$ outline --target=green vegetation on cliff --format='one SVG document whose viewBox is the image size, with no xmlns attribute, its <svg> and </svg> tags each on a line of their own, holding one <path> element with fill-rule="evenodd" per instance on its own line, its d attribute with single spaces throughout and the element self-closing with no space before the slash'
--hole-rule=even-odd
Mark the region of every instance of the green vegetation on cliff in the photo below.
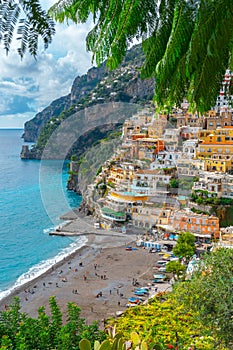
<svg viewBox="0 0 233 350">
<path fill-rule="evenodd" d="M 95 141 L 90 148 L 88 148 L 85 152 L 80 154 L 80 157 L 73 155 L 72 158 L 76 158 L 75 161 L 79 164 L 79 168 L 78 175 L 76 180 L 78 183 L 79 189 L 83 194 L 86 190 L 88 185 L 92 183 L 95 177 L 101 170 L 104 163 L 109 159 L 110 159 L 121 142 L 120 137 L 122 133 L 120 128 L 116 128 L 116 130 L 107 132 L 104 137 L 100 139 Z M 75 174 L 70 174 L 70 178 L 69 180 L 71 183 Z"/>
<path fill-rule="evenodd" d="M 88 109 L 93 106 L 103 104 L 115 102 L 121 102 L 129 104 L 143 104 L 151 101 L 153 96 L 154 80 L 152 79 L 142 81 L 137 68 L 142 65 L 144 56 L 140 45 L 134 47 L 128 52 L 124 62 L 114 71 L 108 71 L 104 64 L 99 68 L 91 68 L 84 76 L 75 78 L 70 94 L 51 103 L 51 105 L 38 114 L 31 120 L 25 124 L 25 130 L 24 135 L 25 141 L 37 141 L 36 147 L 41 153 L 49 139 L 55 130 L 60 126 L 63 121 L 72 116 L 77 115 L 77 120 L 79 116 L 78 112 L 84 109 L 88 114 Z"/>
</svg>

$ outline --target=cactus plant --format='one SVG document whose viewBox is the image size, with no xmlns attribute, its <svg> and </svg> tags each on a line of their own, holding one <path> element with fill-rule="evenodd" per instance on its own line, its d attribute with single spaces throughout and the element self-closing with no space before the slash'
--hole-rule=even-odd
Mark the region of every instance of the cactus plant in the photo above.
<svg viewBox="0 0 233 350">
<path fill-rule="evenodd" d="M 86 339 L 82 339 L 79 343 L 80 350 L 91 350 L 91 345 L 90 341 Z"/>
<path fill-rule="evenodd" d="M 109 333 L 110 336 L 109 339 L 105 340 L 101 343 L 98 342 L 100 341 L 95 341 L 94 346 L 94 350 L 124 350 L 128 349 L 135 350 L 147 350 L 149 349 L 146 342 L 145 341 L 140 339 L 139 335 L 135 332 L 131 333 L 130 348 L 126 346 L 126 343 L 122 338 L 120 334 L 116 334 L 114 331 Z M 91 350 L 91 343 L 86 339 L 82 339 L 79 343 L 80 350 Z"/>
</svg>

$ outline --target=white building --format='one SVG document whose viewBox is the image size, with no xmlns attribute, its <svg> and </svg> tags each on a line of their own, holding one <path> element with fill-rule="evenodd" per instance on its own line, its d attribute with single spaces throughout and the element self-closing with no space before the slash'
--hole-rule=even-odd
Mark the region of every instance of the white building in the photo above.
<svg viewBox="0 0 233 350">
<path fill-rule="evenodd" d="M 229 89 L 230 83 L 231 85 L 231 80 L 233 76 L 233 73 L 228 69 L 225 74 L 223 84 L 222 82 L 222 87 L 220 91 L 219 95 L 216 102 L 215 109 L 218 112 L 226 111 L 230 111 L 233 112 L 233 107 L 232 109 L 233 103 L 233 95 L 228 95 Z"/>
</svg>

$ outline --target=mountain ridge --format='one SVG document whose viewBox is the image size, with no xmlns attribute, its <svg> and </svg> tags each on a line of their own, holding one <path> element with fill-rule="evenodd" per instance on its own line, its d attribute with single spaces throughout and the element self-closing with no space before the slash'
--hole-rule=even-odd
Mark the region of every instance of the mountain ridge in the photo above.
<svg viewBox="0 0 233 350">
<path fill-rule="evenodd" d="M 21 158 L 33 158 L 40 159 L 42 153 L 48 140 L 55 130 L 59 126 L 68 118 L 78 114 L 79 111 L 95 106 L 108 103 L 114 107 L 114 103 L 121 102 L 128 104 L 143 105 L 146 103 L 151 103 L 154 91 L 154 79 L 141 80 L 139 71 L 142 64 L 144 56 L 140 44 L 129 50 L 123 63 L 116 70 L 112 71 L 107 70 L 105 63 L 100 68 L 93 67 L 85 74 L 75 78 L 71 88 L 71 92 L 67 95 L 53 101 L 51 104 L 29 121 L 25 123 L 24 133 L 23 137 L 25 142 L 37 142 L 32 152 L 28 151 L 22 153 Z M 100 127 L 97 119 L 102 117 L 98 115 L 98 108 L 96 108 L 96 113 L 92 119 L 96 120 L 96 127 Z M 77 128 L 82 127 L 88 132 L 82 121 L 81 125 L 77 124 Z M 122 116 L 121 121 L 123 122 L 124 118 L 131 117 L 126 112 L 126 116 Z M 94 122 L 92 132 L 96 128 Z M 111 114 L 111 107 L 107 112 Z M 116 123 L 120 122 L 117 119 Z"/>
</svg>

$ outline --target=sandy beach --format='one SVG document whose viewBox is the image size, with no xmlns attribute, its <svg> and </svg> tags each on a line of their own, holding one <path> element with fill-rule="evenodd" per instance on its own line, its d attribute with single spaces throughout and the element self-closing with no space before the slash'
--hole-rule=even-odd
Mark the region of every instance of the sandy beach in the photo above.
<svg viewBox="0 0 233 350">
<path fill-rule="evenodd" d="M 103 230 L 94 230 L 94 226 L 91 218 L 76 218 L 65 226 L 59 234 L 80 235 L 85 234 L 88 239 L 87 243 L 80 249 L 62 261 L 52 266 L 49 271 L 34 280 L 29 282 L 16 290 L 10 295 L 0 301 L 0 310 L 4 310 L 12 301 L 14 296 L 19 296 L 21 304 L 21 311 L 26 313 L 33 317 L 37 317 L 37 311 L 40 306 L 45 306 L 47 312 L 49 313 L 48 301 L 50 296 L 55 296 L 58 303 L 64 315 L 64 320 L 66 315 L 66 307 L 68 302 L 75 302 L 81 309 L 81 316 L 85 318 L 88 324 L 95 320 L 99 321 L 100 327 L 103 327 L 103 320 L 116 315 L 116 311 L 125 311 L 128 298 L 134 296 L 133 292 L 136 287 L 132 284 L 136 279 L 140 286 L 144 286 L 151 282 L 154 272 L 153 267 L 159 258 L 158 254 L 154 253 L 150 253 L 145 249 L 140 247 L 134 250 L 126 250 L 126 246 L 130 244 L 131 246 L 136 248 L 135 240 L 136 236 L 133 229 L 128 233 L 124 235 L 118 232 L 107 231 Z M 155 286 L 160 291 L 170 288 L 168 284 L 158 284 L 151 287 L 151 293 L 155 293 Z"/>
</svg>

